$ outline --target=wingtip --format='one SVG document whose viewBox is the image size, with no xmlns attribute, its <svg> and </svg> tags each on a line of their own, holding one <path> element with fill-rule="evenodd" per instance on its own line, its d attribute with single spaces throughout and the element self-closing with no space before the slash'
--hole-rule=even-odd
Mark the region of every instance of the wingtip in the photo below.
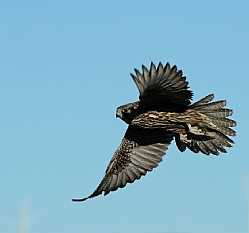
<svg viewBox="0 0 249 233">
<path fill-rule="evenodd" d="M 82 202 L 88 199 L 89 197 L 81 199 L 72 199 L 73 202 Z"/>
<path fill-rule="evenodd" d="M 156 70 L 156 66 L 152 61 L 151 63 L 150 70 L 153 70 L 151 69 Z"/>
</svg>

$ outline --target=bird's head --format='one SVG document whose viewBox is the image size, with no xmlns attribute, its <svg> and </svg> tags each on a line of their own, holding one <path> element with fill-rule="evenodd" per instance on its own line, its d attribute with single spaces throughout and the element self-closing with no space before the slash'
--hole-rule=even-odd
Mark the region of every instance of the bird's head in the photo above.
<svg viewBox="0 0 249 233">
<path fill-rule="evenodd" d="M 138 115 L 139 115 L 138 110 L 139 102 L 133 102 L 135 103 L 131 103 L 124 105 L 123 105 L 117 108 L 116 113 L 116 117 L 118 117 L 128 124 L 130 124 L 133 119 Z"/>
</svg>

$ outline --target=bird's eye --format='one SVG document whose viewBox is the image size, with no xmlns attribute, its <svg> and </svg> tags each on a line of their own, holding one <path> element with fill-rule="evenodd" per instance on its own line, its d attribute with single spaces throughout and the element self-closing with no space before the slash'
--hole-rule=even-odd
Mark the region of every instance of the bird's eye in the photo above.
<svg viewBox="0 0 249 233">
<path fill-rule="evenodd" d="M 122 111 L 123 113 L 127 113 L 129 111 L 127 109 L 123 109 Z"/>
</svg>

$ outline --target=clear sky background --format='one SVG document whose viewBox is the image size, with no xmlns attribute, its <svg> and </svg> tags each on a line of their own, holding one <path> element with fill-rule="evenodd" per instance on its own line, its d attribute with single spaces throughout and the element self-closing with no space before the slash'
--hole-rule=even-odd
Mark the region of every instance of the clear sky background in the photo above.
<svg viewBox="0 0 249 233">
<path fill-rule="evenodd" d="M 125 233 L 249 233 L 249 143 L 248 128 L 249 112 L 248 108 L 249 90 L 249 1 L 104 1 L 100 3 L 96 1 L 7 1 L 0 1 L 0 232 L 7 233 L 17 232 L 26 233 L 24 224 L 30 225 L 28 233 L 76 233 L 80 232 Z M 217 157 L 177 151 L 174 141 L 159 167 L 136 182 L 106 196 L 99 196 L 82 203 L 73 203 L 70 199 L 85 197 L 92 193 L 99 183 L 114 152 L 119 145 L 127 127 L 125 123 L 115 117 L 116 108 L 121 105 L 138 100 L 138 92 L 129 74 L 135 68 L 141 69 L 142 64 L 149 67 L 151 62 L 175 65 L 182 69 L 194 93 L 194 101 L 214 92 L 216 100 L 227 99 L 227 107 L 235 110 L 232 118 L 237 121 L 235 144 L 228 152 Z M 24 229 L 18 231 L 16 227 L 21 222 Z"/>
</svg>

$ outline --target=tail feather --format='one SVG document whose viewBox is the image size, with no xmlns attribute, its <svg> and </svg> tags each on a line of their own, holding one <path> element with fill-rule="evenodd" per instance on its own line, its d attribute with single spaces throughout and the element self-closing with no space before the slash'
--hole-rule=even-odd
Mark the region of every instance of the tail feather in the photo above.
<svg viewBox="0 0 249 233">
<path fill-rule="evenodd" d="M 205 111 L 205 115 L 216 118 L 224 118 L 228 116 L 231 116 L 233 114 L 233 110 L 229 109 L 217 109 L 215 110 L 207 110 Z M 202 112 L 201 109 L 200 112 Z"/>
<path fill-rule="evenodd" d="M 195 107 L 200 106 L 209 102 L 213 100 L 214 96 L 214 94 L 211 94 L 207 96 L 198 101 L 193 104 L 192 103 L 192 107 Z"/>
<path fill-rule="evenodd" d="M 200 141 L 198 144 L 200 150 L 203 154 L 208 155 L 210 154 L 210 152 L 206 146 L 203 142 L 204 141 Z"/>
<path fill-rule="evenodd" d="M 215 139 L 211 140 L 210 141 L 213 145 L 216 149 L 217 147 L 217 150 L 223 153 L 227 153 L 227 152 L 223 146 Z"/>
<path fill-rule="evenodd" d="M 222 133 L 229 136 L 236 136 L 236 132 L 233 130 L 229 128 L 224 126 L 216 125 L 218 130 Z M 215 123 L 214 120 L 213 123 Z"/>
<path fill-rule="evenodd" d="M 226 106 L 226 100 L 222 100 L 214 102 L 201 105 L 196 105 L 198 106 L 194 107 L 196 110 L 200 110 L 200 112 L 207 110 L 214 110 L 219 109 L 225 106 Z"/>
<path fill-rule="evenodd" d="M 190 106 L 191 108 L 205 116 L 206 121 L 200 126 L 203 133 L 203 135 L 197 135 L 191 132 L 189 135 L 189 140 L 185 141 L 184 142 L 189 149 L 197 154 L 200 151 L 207 155 L 211 154 L 218 155 L 219 152 L 226 153 L 226 149 L 223 147 L 232 147 L 233 142 L 234 141 L 227 136 L 235 136 L 236 132 L 229 127 L 235 127 L 237 122 L 226 117 L 233 115 L 233 110 L 222 108 L 226 106 L 226 101 L 224 100 L 213 102 L 209 102 L 213 100 L 214 96 L 215 95 L 211 94 L 203 98 Z"/>
<path fill-rule="evenodd" d="M 209 115 L 209 119 L 211 119 L 213 123 L 214 123 L 220 126 L 229 127 L 234 127 L 236 126 L 236 122 L 235 121 L 230 119 L 224 118 L 210 117 Z"/>
<path fill-rule="evenodd" d="M 211 154 L 218 155 L 219 153 L 220 152 L 225 153 L 227 152 L 225 148 L 223 147 L 231 147 L 231 144 L 225 139 L 228 138 L 230 142 L 232 140 L 225 136 L 220 136 L 219 134 L 223 135 L 220 133 L 215 132 L 208 137 L 206 136 L 204 140 L 203 137 L 194 137 L 196 136 L 192 135 L 192 140 L 190 143 L 186 143 L 186 145 L 189 149 L 195 153 L 197 153 L 200 151 L 205 154 L 207 155 Z"/>
<path fill-rule="evenodd" d="M 213 137 L 214 138 L 222 145 L 228 147 L 232 147 L 231 143 L 232 145 L 234 142 L 234 141 L 224 134 L 220 132 L 216 131 L 218 132 L 213 132 L 213 134 L 211 134 Z"/>
<path fill-rule="evenodd" d="M 213 145 L 215 144 L 212 144 L 211 140 L 207 140 L 209 141 L 204 141 L 202 142 L 206 147 L 211 154 L 218 155 L 219 154 L 218 149 Z"/>
</svg>

